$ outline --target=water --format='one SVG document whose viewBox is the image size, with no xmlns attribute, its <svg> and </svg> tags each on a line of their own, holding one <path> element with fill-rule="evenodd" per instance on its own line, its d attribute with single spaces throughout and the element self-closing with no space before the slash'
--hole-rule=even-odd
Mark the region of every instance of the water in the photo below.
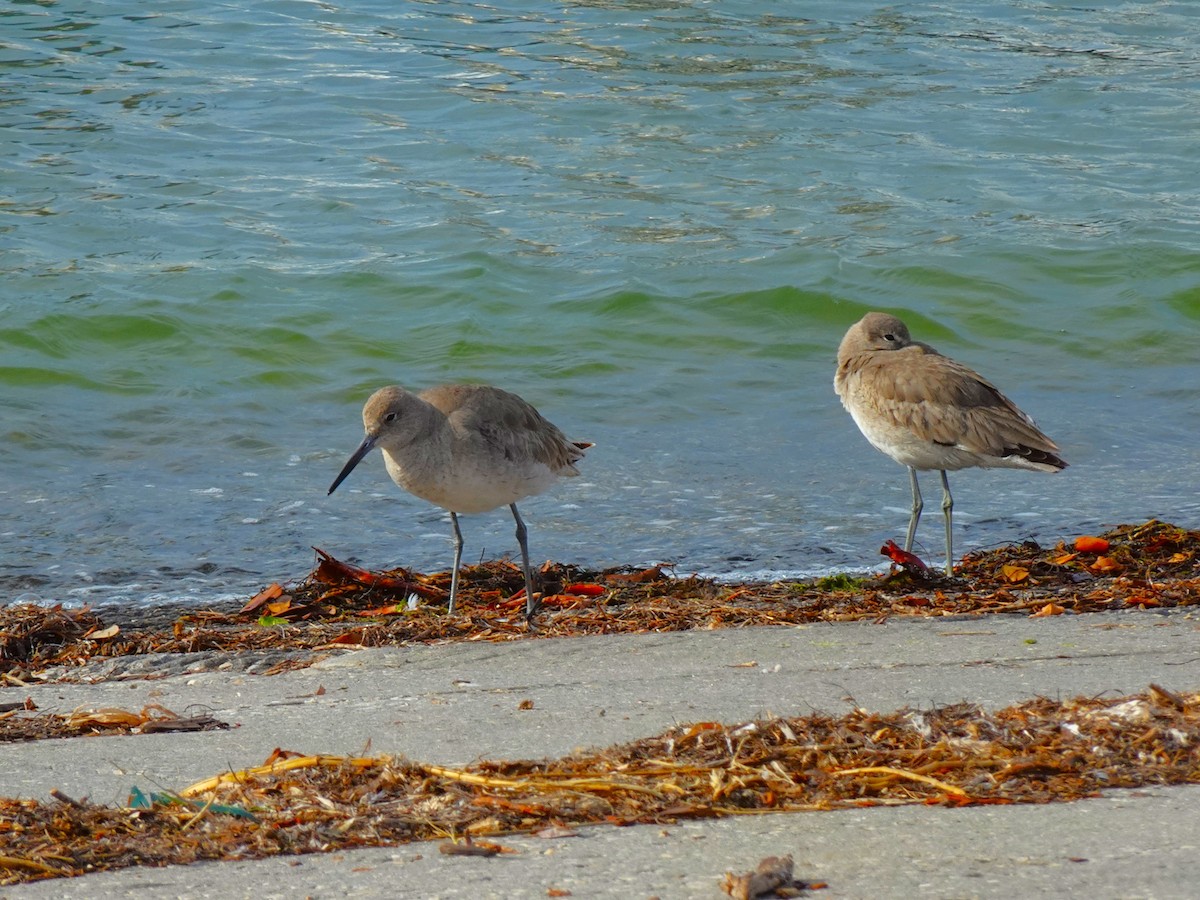
<svg viewBox="0 0 1200 900">
<path fill-rule="evenodd" d="M 0 11 L 0 404 L 0 598 L 136 603 L 238 596 L 309 571 L 312 545 L 372 565 L 449 566 L 446 516 L 394 489 L 375 456 L 330 498 L 324 491 L 361 436 L 359 406 L 378 385 L 484 380 L 523 394 L 572 436 L 596 441 L 579 478 L 524 504 L 534 556 L 594 565 L 676 562 L 683 571 L 759 575 L 875 566 L 883 539 L 902 537 L 909 499 L 905 471 L 868 447 L 832 394 L 833 356 L 843 331 L 869 308 L 897 311 L 921 338 L 989 375 L 1056 439 L 1072 466 L 1061 475 L 969 471 L 953 476 L 960 551 L 1032 536 L 1044 542 L 1154 515 L 1194 525 L 1200 513 L 1196 339 L 1200 316 L 1199 191 L 1200 18 L 1190 3 L 1107 3 L 1089 9 L 1037 3 L 951 3 L 917 9 L 814 1 L 796 9 L 771 2 L 394 3 L 142 3 L 12 3 Z M 464 519 L 468 560 L 515 550 L 506 512 Z M 935 502 L 917 540 L 936 562 L 942 538 Z"/>
</svg>

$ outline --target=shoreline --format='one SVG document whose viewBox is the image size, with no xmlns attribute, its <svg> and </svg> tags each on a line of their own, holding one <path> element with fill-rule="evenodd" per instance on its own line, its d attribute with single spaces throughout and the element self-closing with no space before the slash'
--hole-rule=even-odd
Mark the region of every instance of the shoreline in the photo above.
<svg viewBox="0 0 1200 900">
<path fill-rule="evenodd" d="M 882 549 L 897 562 L 892 573 L 831 576 L 808 581 L 735 582 L 675 574 L 664 568 L 590 570 L 547 562 L 538 569 L 543 605 L 532 629 L 525 623 L 521 569 L 506 559 L 463 568 L 460 615 L 446 616 L 443 606 L 450 579 L 448 571 L 428 575 L 401 569 L 378 574 L 343 563 L 318 550 L 318 563 L 306 577 L 292 583 L 272 583 L 244 602 L 211 607 L 180 605 L 87 608 L 12 606 L 0 610 L 0 684 L 45 681 L 44 672 L 54 668 L 53 680 L 102 662 L 117 674 L 130 674 L 116 659 L 138 660 L 151 654 L 252 653 L 283 666 L 307 652 L 312 660 L 337 649 L 463 641 L 505 642 L 557 637 L 652 633 L 824 622 L 883 621 L 898 617 L 985 617 L 998 614 L 1052 616 L 1132 609 L 1165 609 L 1200 605 L 1200 532 L 1153 520 L 1047 548 L 1027 542 L 965 556 L 951 580 L 890 544 Z"/>
<path fill-rule="evenodd" d="M 583 896 L 715 896 L 723 871 L 750 871 L 765 854 L 795 855 L 799 879 L 829 883 L 829 897 L 906 894 L 1009 896 L 1015 882 L 1035 893 L 1085 890 L 1094 876 L 1111 885 L 1128 878 L 1128 851 L 1161 864 L 1139 872 L 1141 891 L 1174 896 L 1200 876 L 1200 862 L 1153 835 L 1190 833 L 1199 774 L 1186 767 L 1170 777 L 1141 761 L 1149 750 L 1191 758 L 1191 733 L 1200 744 L 1200 662 L 1193 650 L 1200 593 L 1200 533 L 1154 522 L 1113 531 L 1103 552 L 1019 545 L 966 559 L 960 580 L 922 583 L 910 574 L 821 583 L 726 586 L 698 579 L 665 579 L 653 571 L 593 573 L 550 566 L 545 583 L 565 585 L 535 633 L 524 630 L 508 580 L 519 577 L 506 562 L 471 568 L 462 617 L 431 608 L 385 611 L 400 582 L 435 593 L 446 574 L 368 573 L 375 582 L 309 580 L 267 591 L 243 614 L 204 610 L 119 624 L 82 612 L 54 670 L 29 666 L 0 696 L 33 705 L 7 712 L 9 769 L 0 781 L 0 823 L 0 868 L 8 896 L 125 896 L 150 882 L 180 896 L 257 892 L 267 877 L 279 896 L 328 893 L 354 882 L 366 896 L 386 895 L 398 876 L 422 896 L 545 897 L 552 888 Z M 557 813 L 536 773 L 581 763 L 580 748 L 607 748 L 596 759 L 641 744 L 635 768 L 659 766 L 646 791 L 680 767 L 689 746 L 705 753 L 684 767 L 713 766 L 700 781 L 747 785 L 743 792 L 629 807 L 613 821 L 616 784 L 632 770 L 579 771 L 595 789 L 572 788 L 568 796 L 594 799 Z M 1040 732 L 1051 743 L 989 750 L 990 759 L 936 760 L 949 744 L 905 724 L 935 714 L 961 717 L 973 743 L 997 732 L 988 718 L 1010 708 L 1069 716 Z M 1110 761 L 1071 765 L 1070 733 L 1092 714 L 1135 728 L 1122 742 L 1138 751 L 1122 776 Z M 464 832 L 499 844 L 501 861 L 463 858 L 405 834 L 409 802 L 461 845 Z M 770 797 L 787 784 L 848 787 L 851 807 L 803 801 L 777 812 Z M 813 742 L 831 745 L 829 759 L 795 756 L 800 767 L 774 788 L 745 779 Z M 956 833 L 987 834 L 990 881 L 974 880 L 981 853 L 948 839 Z M 88 738 L 20 740 L 19 729 L 72 723 Z M 122 850 L 106 857 L 69 836 L 108 830 Z M 827 738 L 792 739 L 823 716 L 834 716 L 842 752 Z M 946 846 L 908 847 L 895 828 L 947 834 Z M 196 794 L 201 807 L 179 800 L 203 779 L 243 771 L 248 775 Z M 897 756 L 859 756 L 890 734 L 904 735 Z M 1078 779 L 1107 773 L 1108 784 L 1143 784 L 1140 791 L 1099 791 Z M 610 854 L 618 848 L 637 882 L 614 881 Z M 1018 787 L 1038 798 L 1035 806 L 996 807 Z M 408 774 L 438 790 L 403 801 Z M 848 838 L 841 829 L 851 820 L 886 846 Z M 752 752 L 749 737 L 771 730 L 780 744 Z M 249 775 L 270 758 L 289 762 L 291 770 Z M 570 825 L 571 838 L 536 836 L 554 823 Z M 763 807 L 747 819 L 730 800 Z M 11 647 L 14 610 L 0 630 Z M 178 865 L 202 859 L 225 860 L 218 866 Z M 534 794 L 512 793 L 533 776 Z M 904 864 L 915 851 L 928 867 Z M 1166 734 L 1186 736 L 1174 751 Z"/>
</svg>

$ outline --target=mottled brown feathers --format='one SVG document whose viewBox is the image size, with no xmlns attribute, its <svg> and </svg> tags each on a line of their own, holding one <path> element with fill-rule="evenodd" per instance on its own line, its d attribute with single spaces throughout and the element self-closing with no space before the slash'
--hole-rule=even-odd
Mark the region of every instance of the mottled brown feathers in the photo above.
<svg viewBox="0 0 1200 900">
<path fill-rule="evenodd" d="M 591 443 L 571 441 L 530 404 L 516 395 L 491 385 L 439 385 L 417 395 L 445 414 L 453 428 L 461 435 L 474 432 L 503 453 L 506 459 L 532 458 L 548 466 L 555 474 L 570 477 L 580 474 L 574 464 L 580 460 Z"/>
<path fill-rule="evenodd" d="M 912 440 L 961 451 L 979 458 L 943 468 L 961 468 L 965 465 L 1002 466 L 1020 458 L 1033 468 L 1060 469 L 1067 465 L 1058 454 L 1058 446 L 1023 412 L 988 381 L 968 367 L 911 338 L 905 324 L 897 318 L 881 313 L 870 313 L 848 330 L 839 348 L 835 390 L 866 434 L 864 420 L 877 425 L 877 434 L 896 428 L 907 432 Z M 919 469 L 944 467 L 916 465 Z M 890 452 L 873 439 L 879 449 Z"/>
</svg>

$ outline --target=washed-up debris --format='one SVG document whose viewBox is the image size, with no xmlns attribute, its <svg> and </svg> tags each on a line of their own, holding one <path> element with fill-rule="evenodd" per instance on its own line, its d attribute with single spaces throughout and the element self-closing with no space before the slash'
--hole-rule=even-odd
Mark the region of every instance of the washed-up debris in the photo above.
<svg viewBox="0 0 1200 900">
<path fill-rule="evenodd" d="M 84 644 L 85 635 L 102 629 L 98 616 L 89 609 L 81 608 L 72 609 L 57 605 L 47 607 L 33 604 L 15 604 L 0 609 L 0 675 L 4 684 L 23 686 L 19 674 L 23 671 L 34 671 L 42 666 L 54 663 L 63 655 Z"/>
<path fill-rule="evenodd" d="M 189 799 L 171 792 L 152 792 L 147 794 L 134 785 L 130 792 L 127 808 L 133 810 L 151 810 L 157 807 L 181 807 L 194 810 L 199 814 L 210 812 L 254 821 L 258 818 L 244 807 L 219 804 L 214 804 L 211 800 L 204 802 Z M 54 791 L 50 793 L 57 799 L 64 800 L 79 808 L 85 808 L 84 805 L 63 796 L 61 792 Z"/>
<path fill-rule="evenodd" d="M 343 757 L 276 752 L 262 767 L 216 775 L 175 793 L 116 808 L 79 801 L 0 800 L 0 885 L 140 865 L 256 858 L 451 838 L 457 843 L 505 834 L 569 834 L 584 825 L 668 824 L 683 820 L 772 812 L 804 812 L 913 804 L 949 807 L 1081 800 L 1108 789 L 1200 783 L 1200 697 L 1153 685 L 1141 694 L 1114 699 L 1032 700 L 992 713 L 970 704 L 880 714 L 858 709 L 841 716 L 817 715 L 752 721 L 737 725 L 703 722 L 680 726 L 656 736 L 602 750 L 539 761 L 486 761 L 455 769 L 389 757 Z"/>
<path fill-rule="evenodd" d="M 810 883 L 796 880 L 793 875 L 794 863 L 791 854 L 781 857 L 770 856 L 762 859 L 754 870 L 741 874 L 726 871 L 720 884 L 721 890 L 735 900 L 752 900 L 765 897 L 799 897 L 806 891 L 826 887 L 824 883 Z"/>
<path fill-rule="evenodd" d="M 899 566 L 911 577 L 926 582 L 940 580 L 942 576 L 933 570 L 914 554 L 900 547 L 892 540 L 887 540 L 879 552 L 890 559 L 895 566 Z"/>
<path fill-rule="evenodd" d="M 967 555 L 951 580 L 923 569 L 892 545 L 906 571 L 858 578 L 840 574 L 812 581 L 732 584 L 694 576 L 676 577 L 666 566 L 596 571 L 549 563 L 541 567 L 542 611 L 532 632 L 524 624 L 523 576 L 519 567 L 505 560 L 463 568 L 460 585 L 460 615 L 448 616 L 443 605 L 451 573 L 425 575 L 405 570 L 376 574 L 339 561 L 321 551 L 313 572 L 296 586 L 271 585 L 239 608 L 181 610 L 164 617 L 164 609 L 104 611 L 103 617 L 125 616 L 110 623 L 93 611 L 21 606 L 0 609 L 0 686 L 28 686 L 53 667 L 55 681 L 85 680 L 87 661 L 159 653 L 308 653 L 280 660 L 263 675 L 304 667 L 322 655 L 366 647 L 453 641 L 510 641 L 553 637 L 885 619 L 897 616 L 1053 615 L 1200 605 L 1200 532 L 1153 521 L 1135 526 L 1121 526 L 1101 537 L 1084 536 L 1047 549 L 1030 542 Z"/>
<path fill-rule="evenodd" d="M 447 841 L 440 844 L 438 849 L 443 855 L 454 856 L 473 856 L 492 857 L 502 854 L 512 854 L 517 852 L 496 842 L 486 841 L 475 841 L 468 833 L 462 841 Z"/>
<path fill-rule="evenodd" d="M 80 708 L 68 714 L 36 712 L 36 706 L 28 701 L 18 709 L 0 714 L 0 743 L 6 742 L 101 735 L 171 733 L 229 729 L 229 725 L 204 712 L 181 716 L 158 704 L 147 705 L 139 712 L 115 708 L 88 709 Z"/>
</svg>

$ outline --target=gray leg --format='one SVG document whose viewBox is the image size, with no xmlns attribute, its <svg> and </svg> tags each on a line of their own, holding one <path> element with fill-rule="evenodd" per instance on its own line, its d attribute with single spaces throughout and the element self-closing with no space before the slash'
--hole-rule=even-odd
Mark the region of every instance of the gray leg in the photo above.
<svg viewBox="0 0 1200 900">
<path fill-rule="evenodd" d="M 947 475 L 945 470 L 940 471 L 943 490 L 943 499 L 942 508 L 944 513 L 945 521 L 946 565 L 945 569 L 948 577 L 953 577 L 953 563 L 954 559 L 953 552 L 952 521 L 953 499 L 949 488 Z"/>
<path fill-rule="evenodd" d="M 450 515 L 454 534 L 455 550 L 448 613 L 452 615 L 455 611 L 459 580 L 459 573 L 463 548 L 463 540 L 456 513 L 451 510 Z"/>
<path fill-rule="evenodd" d="M 915 468 L 909 467 L 912 496 L 911 514 L 904 548 L 905 552 L 911 552 L 916 530 L 923 508 L 923 502 Z"/>
<path fill-rule="evenodd" d="M 525 580 L 526 600 L 526 619 L 531 622 L 541 603 L 535 598 L 532 574 L 530 566 L 527 539 L 527 529 L 514 502 L 510 506 L 516 525 L 516 536 L 521 550 L 523 571 Z"/>
</svg>

